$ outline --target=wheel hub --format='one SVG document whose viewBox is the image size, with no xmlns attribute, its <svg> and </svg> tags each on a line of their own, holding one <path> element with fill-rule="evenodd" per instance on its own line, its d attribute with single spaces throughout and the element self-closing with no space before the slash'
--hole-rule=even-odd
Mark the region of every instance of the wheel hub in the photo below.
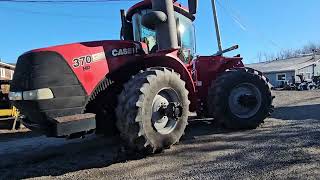
<svg viewBox="0 0 320 180">
<path fill-rule="evenodd" d="M 153 101 L 152 110 L 153 111 L 151 120 L 154 128 L 156 131 L 162 134 L 168 134 L 173 131 L 176 126 L 178 120 L 182 115 L 182 110 L 183 110 L 178 97 L 177 93 L 172 89 L 163 89 L 156 95 Z"/>
<path fill-rule="evenodd" d="M 246 107 L 253 107 L 257 105 L 258 101 L 256 96 L 251 94 L 244 94 L 240 96 L 238 100 L 238 103 L 243 106 Z"/>
<path fill-rule="evenodd" d="M 233 88 L 230 93 L 228 101 L 230 111 L 236 116 L 240 118 L 249 118 L 253 116 L 259 111 L 261 104 L 262 99 L 261 94 L 259 90 L 254 84 L 248 83 L 242 83 Z"/>
<path fill-rule="evenodd" d="M 169 105 L 163 105 L 158 109 L 159 113 L 163 116 L 165 116 L 176 119 L 182 116 L 182 106 L 178 103 L 174 102 L 170 102 Z"/>
</svg>

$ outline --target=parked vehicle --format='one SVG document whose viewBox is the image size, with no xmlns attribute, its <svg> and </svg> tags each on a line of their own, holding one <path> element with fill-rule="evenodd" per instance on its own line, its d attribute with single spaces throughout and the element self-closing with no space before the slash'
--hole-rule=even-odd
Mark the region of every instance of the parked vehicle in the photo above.
<svg viewBox="0 0 320 180">
<path fill-rule="evenodd" d="M 313 90 L 317 88 L 317 84 L 312 80 L 310 81 L 306 81 L 303 76 L 304 75 L 297 75 L 300 79 L 300 83 L 297 83 L 296 88 L 296 89 L 300 91 L 307 90 Z"/>
</svg>

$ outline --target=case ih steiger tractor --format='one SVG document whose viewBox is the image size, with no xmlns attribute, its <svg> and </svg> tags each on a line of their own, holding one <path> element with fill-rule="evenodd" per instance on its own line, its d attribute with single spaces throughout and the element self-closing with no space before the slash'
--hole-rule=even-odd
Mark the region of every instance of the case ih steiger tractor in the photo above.
<svg viewBox="0 0 320 180">
<path fill-rule="evenodd" d="M 50 137 L 77 137 L 92 132 L 106 134 L 114 131 L 119 132 L 126 145 L 132 149 L 142 152 L 157 152 L 167 148 L 179 141 L 185 130 L 191 112 L 196 112 L 198 116 L 213 118 L 225 127 L 233 129 L 252 129 L 258 127 L 272 111 L 272 98 L 267 79 L 258 71 L 244 67 L 241 56 L 225 57 L 221 54 L 229 50 L 219 51 L 215 56 L 195 56 L 195 31 L 193 23 L 195 19 L 197 0 L 189 0 L 189 10 L 172 0 L 145 0 L 131 7 L 127 12 L 121 11 L 122 21 L 121 40 L 112 40 L 77 43 L 32 50 L 19 57 L 12 83 L 10 97 L 14 104 L 25 116 L 23 124 L 33 130 L 40 131 Z"/>
</svg>

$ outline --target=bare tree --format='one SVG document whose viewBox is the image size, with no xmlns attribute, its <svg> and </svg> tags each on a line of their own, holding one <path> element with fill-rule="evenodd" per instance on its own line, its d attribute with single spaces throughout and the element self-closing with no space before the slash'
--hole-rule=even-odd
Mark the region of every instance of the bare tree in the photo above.
<svg viewBox="0 0 320 180">
<path fill-rule="evenodd" d="M 262 52 L 258 52 L 257 57 L 259 63 L 262 62 L 263 62 L 263 57 Z"/>
<path fill-rule="evenodd" d="M 318 50 L 319 53 L 320 51 L 320 43 L 315 43 L 311 42 L 299 49 L 284 49 L 275 54 L 263 52 L 259 52 L 257 55 L 258 61 L 261 62 L 265 62 L 277 60 L 293 58 L 303 56 L 301 55 L 309 54 L 313 53 L 313 50 Z"/>
</svg>

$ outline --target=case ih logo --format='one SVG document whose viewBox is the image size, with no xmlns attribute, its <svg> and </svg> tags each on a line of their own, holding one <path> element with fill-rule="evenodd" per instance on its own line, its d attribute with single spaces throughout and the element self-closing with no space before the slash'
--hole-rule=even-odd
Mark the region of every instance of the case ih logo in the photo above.
<svg viewBox="0 0 320 180">
<path fill-rule="evenodd" d="M 113 49 L 111 52 L 111 56 L 115 57 L 120 56 L 129 55 L 138 54 L 138 50 L 140 50 L 136 47 L 131 47 L 133 48 L 127 48 Z"/>
</svg>

